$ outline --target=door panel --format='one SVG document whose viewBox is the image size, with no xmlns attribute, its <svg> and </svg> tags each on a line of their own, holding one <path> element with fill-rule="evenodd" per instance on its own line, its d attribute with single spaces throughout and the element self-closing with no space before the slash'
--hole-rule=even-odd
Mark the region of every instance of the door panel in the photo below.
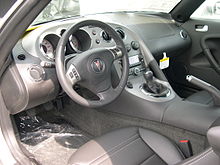
<svg viewBox="0 0 220 165">
<path fill-rule="evenodd" d="M 189 74 L 193 75 L 211 84 L 220 89 L 220 68 L 218 74 L 217 70 L 210 63 L 205 53 L 201 44 L 202 40 L 204 42 L 206 47 L 209 48 L 214 60 L 219 67 L 220 65 L 220 22 L 208 20 L 199 20 L 191 19 L 181 26 L 187 31 L 191 38 L 192 42 L 191 47 L 187 50 L 180 56 L 173 60 L 173 64 L 171 68 L 173 73 L 170 74 L 173 81 L 174 87 L 179 95 L 185 97 L 200 89 L 188 83 L 185 79 L 186 75 Z"/>
</svg>

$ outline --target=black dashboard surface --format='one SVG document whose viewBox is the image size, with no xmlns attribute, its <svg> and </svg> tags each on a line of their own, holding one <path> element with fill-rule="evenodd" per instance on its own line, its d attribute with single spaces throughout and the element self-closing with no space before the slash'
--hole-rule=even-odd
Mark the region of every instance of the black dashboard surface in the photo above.
<svg viewBox="0 0 220 165">
<path fill-rule="evenodd" d="M 129 56 L 140 55 L 140 50 L 132 46 L 132 42 L 136 42 L 129 33 L 127 29 L 131 30 L 140 36 L 148 47 L 157 60 L 161 58 L 164 51 L 170 57 L 177 55 L 191 44 L 191 40 L 187 33 L 181 28 L 167 15 L 149 15 L 137 13 L 109 13 L 105 14 L 90 15 L 85 17 L 56 21 L 40 25 L 34 30 L 29 32 L 24 36 L 20 40 L 14 48 L 12 54 L 14 61 L 12 68 L 7 75 L 5 79 L 5 83 L 7 84 L 8 80 L 12 78 L 9 75 L 20 77 L 15 81 L 13 81 L 15 88 L 13 92 L 17 95 L 27 98 L 27 102 L 23 102 L 15 99 L 17 97 L 12 97 L 7 93 L 11 93 L 11 89 L 7 88 L 3 91 L 3 96 L 5 92 L 5 98 L 10 97 L 14 99 L 13 104 L 6 101 L 6 103 L 13 114 L 21 111 L 46 102 L 57 97 L 60 91 L 60 87 L 56 75 L 54 64 L 54 57 L 57 43 L 65 30 L 70 26 L 79 21 L 87 19 L 96 19 L 109 24 L 117 31 L 122 38 L 127 48 L 130 49 L 128 53 Z M 79 34 L 73 34 L 72 43 L 66 46 L 66 56 L 75 52 L 74 46 L 84 51 L 91 48 L 100 47 L 112 47 L 115 43 L 104 34 L 103 35 L 103 30 L 95 27 L 87 27 L 80 29 Z M 4 86 L 4 80 L 1 84 Z M 44 67 L 42 63 L 46 64 Z"/>
</svg>

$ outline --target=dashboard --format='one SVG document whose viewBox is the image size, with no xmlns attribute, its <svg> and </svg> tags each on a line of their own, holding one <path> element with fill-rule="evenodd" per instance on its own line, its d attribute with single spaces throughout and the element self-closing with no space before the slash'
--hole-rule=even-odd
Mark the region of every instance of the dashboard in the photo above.
<svg viewBox="0 0 220 165">
<path fill-rule="evenodd" d="M 1 86 L 3 90 L 3 97 L 7 98 L 9 97 L 12 99 L 5 99 L 7 107 L 12 113 L 17 113 L 21 111 L 52 100 L 58 97 L 63 92 L 56 77 L 55 62 L 56 49 L 60 38 L 70 26 L 84 19 L 96 19 L 107 23 L 114 28 L 123 41 L 128 52 L 130 68 L 129 73 L 129 79 L 138 77 L 145 70 L 145 65 L 138 41 L 136 41 L 130 32 L 130 30 L 134 32 L 141 37 L 152 53 L 157 60 L 162 57 L 163 52 L 166 52 L 169 57 L 173 57 L 176 56 L 186 49 L 191 44 L 191 40 L 186 31 L 178 26 L 168 15 L 149 15 L 134 13 L 108 13 L 106 14 L 98 14 L 85 17 L 56 21 L 42 25 L 24 35 L 17 43 L 12 52 L 13 63 L 5 73 Z M 103 47 L 111 47 L 115 46 L 115 43 L 111 37 L 102 29 L 92 26 L 80 28 L 76 33 L 71 35 L 66 45 L 65 52 L 65 57 L 67 60 L 69 56 L 94 48 Z M 9 82 L 13 89 L 6 88 Z M 12 100 L 10 103 L 6 100 Z"/>
</svg>

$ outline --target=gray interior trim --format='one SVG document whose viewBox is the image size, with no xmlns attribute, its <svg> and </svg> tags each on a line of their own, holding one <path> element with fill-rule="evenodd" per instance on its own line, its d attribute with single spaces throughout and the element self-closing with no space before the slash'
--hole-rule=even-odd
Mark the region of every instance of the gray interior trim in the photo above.
<svg viewBox="0 0 220 165">
<path fill-rule="evenodd" d="M 10 53 L 12 49 L 25 30 L 39 13 L 49 2 L 49 0 L 39 1 L 41 0 L 30 0 L 26 1 L 23 1 L 23 2 L 10 18 L 5 23 L 1 28 L 0 39 L 1 37 L 0 44 L 1 55 L 0 58 L 0 67 L 2 70 L 2 67 L 6 61 L 8 56 Z M 9 113 L 5 105 L 1 94 L 0 97 L 1 107 L 0 114 L 1 112 L 0 119 L 1 127 L 6 141 L 7 141 L 8 145 L 11 150 L 14 157 L 20 164 L 31 164 L 30 160 L 24 154 L 21 150 L 14 135 L 13 129 L 10 118 Z"/>
<path fill-rule="evenodd" d="M 3 134 L 8 146 L 9 147 L 11 152 L 15 159 L 19 164 L 31 164 L 31 160 L 26 156 L 24 154 L 20 148 L 20 147 L 15 136 L 12 124 L 11 122 L 10 115 L 4 103 L 1 93 L 0 94 L 0 124 L 2 131 Z"/>
</svg>

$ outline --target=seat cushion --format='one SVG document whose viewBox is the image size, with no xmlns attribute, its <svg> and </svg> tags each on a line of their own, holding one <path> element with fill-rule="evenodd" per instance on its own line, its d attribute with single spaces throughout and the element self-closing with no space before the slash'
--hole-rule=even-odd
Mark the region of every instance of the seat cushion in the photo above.
<svg viewBox="0 0 220 165">
<path fill-rule="evenodd" d="M 158 165 L 175 164 L 183 160 L 184 158 L 182 154 L 175 144 L 174 144 L 169 140 L 165 137 L 159 134 L 152 131 L 141 128 L 131 127 L 127 128 L 119 129 L 109 133 L 90 141 L 81 147 L 73 154 L 69 160 L 68 165 L 95 165 L 99 164 L 106 165 L 139 165 L 137 164 L 146 165 Z"/>
<path fill-rule="evenodd" d="M 193 94 L 187 98 L 185 99 L 188 101 L 197 103 L 211 105 L 213 104 L 213 100 L 211 95 L 206 91 L 201 91 L 197 92 Z"/>
</svg>

